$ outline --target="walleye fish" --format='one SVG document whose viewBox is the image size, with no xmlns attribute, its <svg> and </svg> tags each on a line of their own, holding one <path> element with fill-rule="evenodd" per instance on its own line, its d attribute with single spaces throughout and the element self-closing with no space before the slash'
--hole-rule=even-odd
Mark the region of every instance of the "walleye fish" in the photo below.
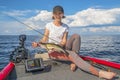
<svg viewBox="0 0 120 80">
<path fill-rule="evenodd" d="M 49 52 L 51 50 L 56 51 L 60 53 L 62 53 L 68 56 L 69 54 L 64 48 L 57 44 L 51 43 L 40 43 L 40 47 L 43 48 L 47 49 Z"/>
</svg>

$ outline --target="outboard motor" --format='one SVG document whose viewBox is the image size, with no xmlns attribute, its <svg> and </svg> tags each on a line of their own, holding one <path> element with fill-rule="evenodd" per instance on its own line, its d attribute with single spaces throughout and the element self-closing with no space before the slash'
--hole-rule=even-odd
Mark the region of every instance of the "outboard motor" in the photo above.
<svg viewBox="0 0 120 80">
<path fill-rule="evenodd" d="M 18 47 L 13 50 L 15 51 L 12 51 L 11 55 L 10 53 L 10 61 L 12 61 L 16 63 L 22 62 L 21 61 L 29 58 L 29 53 L 28 49 L 25 48 L 24 43 L 25 45 L 26 35 L 21 35 L 20 34 L 19 39 L 20 42 Z"/>
</svg>

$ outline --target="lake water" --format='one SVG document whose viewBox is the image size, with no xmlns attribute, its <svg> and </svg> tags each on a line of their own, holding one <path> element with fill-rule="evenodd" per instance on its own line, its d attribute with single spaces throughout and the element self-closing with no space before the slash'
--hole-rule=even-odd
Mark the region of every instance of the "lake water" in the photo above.
<svg viewBox="0 0 120 80">
<path fill-rule="evenodd" d="M 107 35 L 105 36 L 101 35 L 95 36 L 97 35 L 92 36 L 94 35 L 82 35 L 81 37 L 82 41 L 81 42 L 81 46 L 80 55 L 89 56 L 99 58 L 106 60 L 115 62 L 120 63 L 120 35 Z M 19 44 L 19 36 L 17 35 L 1 35 L 0 38 L 0 69 L 1 69 L 8 64 L 9 60 L 9 56 L 12 50 L 13 51 Z M 30 54 L 33 54 L 39 51 L 41 49 L 39 48 L 32 48 L 31 43 L 34 41 L 39 41 L 40 37 L 41 36 L 32 36 L 28 35 L 27 37 L 27 41 L 26 39 L 25 44 L 26 48 L 30 50 Z"/>
</svg>

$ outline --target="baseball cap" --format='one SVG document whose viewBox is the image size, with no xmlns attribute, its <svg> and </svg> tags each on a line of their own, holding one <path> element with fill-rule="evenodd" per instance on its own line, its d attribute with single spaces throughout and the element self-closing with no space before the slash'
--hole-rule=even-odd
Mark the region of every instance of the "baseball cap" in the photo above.
<svg viewBox="0 0 120 80">
<path fill-rule="evenodd" d="M 63 7 L 58 5 L 59 6 L 55 6 L 53 9 L 53 13 L 60 12 L 64 13 L 64 11 Z"/>
</svg>

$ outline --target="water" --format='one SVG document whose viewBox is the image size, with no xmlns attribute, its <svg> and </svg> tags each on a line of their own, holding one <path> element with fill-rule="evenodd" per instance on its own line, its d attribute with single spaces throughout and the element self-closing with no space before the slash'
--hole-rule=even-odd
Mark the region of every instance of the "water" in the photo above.
<svg viewBox="0 0 120 80">
<path fill-rule="evenodd" d="M 111 35 L 107 36 L 109 35 L 104 36 L 100 35 L 98 36 L 88 35 L 90 36 L 86 35 L 82 35 L 81 37 L 82 39 L 81 46 L 80 55 L 95 57 L 100 58 L 106 60 L 115 62 L 120 63 L 120 48 L 119 50 L 120 46 L 120 35 L 113 35 L 109 36 Z M 12 50 L 13 51 L 19 44 L 19 36 L 7 35 L 1 35 L 0 38 L 0 69 L 1 69 L 8 64 L 9 60 L 9 56 Z M 27 49 L 29 49 L 31 54 L 33 54 L 39 51 L 41 49 L 39 48 L 32 48 L 31 43 L 34 41 L 39 41 L 40 37 L 41 36 L 27 36 L 27 40 L 25 41 L 25 45 Z"/>
<path fill-rule="evenodd" d="M 119 50 L 120 46 L 120 35 L 116 35 L 110 36 L 111 35 L 107 36 L 109 35 L 105 36 L 83 36 L 82 41 L 81 50 L 81 54 L 86 56 L 90 56 L 100 58 L 106 60 L 115 62 L 120 63 L 120 48 Z"/>
</svg>

